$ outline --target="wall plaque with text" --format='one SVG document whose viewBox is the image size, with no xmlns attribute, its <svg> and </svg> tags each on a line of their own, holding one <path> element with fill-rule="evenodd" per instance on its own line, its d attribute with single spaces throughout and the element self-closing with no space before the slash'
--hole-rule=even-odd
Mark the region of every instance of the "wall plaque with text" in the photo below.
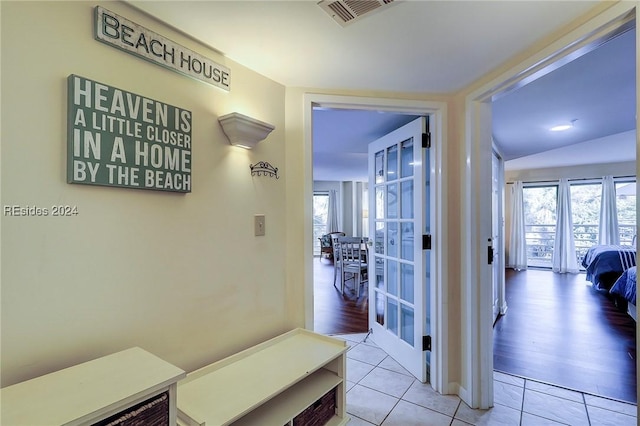
<svg viewBox="0 0 640 426">
<path fill-rule="evenodd" d="M 74 183 L 191 193 L 191 145 L 192 115 L 190 111 L 75 75 L 69 75 L 68 80 L 67 182 Z"/>
<path fill-rule="evenodd" d="M 218 87 L 230 92 L 230 69 L 197 53 L 108 10 L 98 6 L 95 9 L 95 39 L 129 53 L 188 76 Z"/>
</svg>

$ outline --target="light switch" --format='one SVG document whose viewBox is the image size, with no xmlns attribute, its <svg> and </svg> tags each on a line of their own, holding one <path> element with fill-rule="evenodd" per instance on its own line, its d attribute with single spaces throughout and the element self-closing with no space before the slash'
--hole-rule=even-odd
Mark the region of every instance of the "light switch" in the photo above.
<svg viewBox="0 0 640 426">
<path fill-rule="evenodd" d="M 265 234 L 265 216 L 263 215 L 255 215 L 254 218 L 254 230 L 255 236 L 264 236 Z"/>
</svg>

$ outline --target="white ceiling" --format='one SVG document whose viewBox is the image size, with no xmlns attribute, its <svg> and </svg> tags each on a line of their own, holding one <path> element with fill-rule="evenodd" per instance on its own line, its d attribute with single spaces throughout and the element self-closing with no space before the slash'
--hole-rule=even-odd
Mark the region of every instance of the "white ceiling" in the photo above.
<svg viewBox="0 0 640 426">
<path fill-rule="evenodd" d="M 290 0 L 286 1 L 129 1 L 133 5 L 214 48 L 231 59 L 286 86 L 297 87 L 433 93 L 451 93 L 461 89 L 528 47 L 591 9 L 598 1 L 420 1 L 398 0 L 390 7 L 344 27 L 337 24 L 314 1 Z M 635 74 L 635 37 L 622 36 L 619 45 L 595 59 L 577 60 L 538 80 L 539 86 L 530 85 L 496 101 L 494 105 L 494 135 L 508 159 L 537 154 L 539 150 L 558 149 L 562 143 L 537 133 L 556 120 L 577 119 L 576 128 L 566 143 L 575 144 L 635 129 L 635 81 L 630 76 Z M 314 115 L 314 178 L 318 180 L 360 180 L 366 172 L 366 156 L 362 164 L 366 143 L 380 136 L 406 118 L 390 114 L 322 110 Z M 358 123 L 367 123 L 357 135 Z M 603 119 L 609 129 L 596 122 Z M 589 74 L 596 68 L 600 74 Z M 632 155 L 635 159 L 635 143 Z"/>
<path fill-rule="evenodd" d="M 612 135 L 635 129 L 636 102 L 635 83 L 636 64 L 635 57 L 635 30 L 631 29 L 595 49 L 512 93 L 493 102 L 493 133 L 495 141 L 502 149 L 503 156 L 508 160 Z M 550 127 L 560 124 L 568 123 L 575 120 L 573 129 L 563 132 L 549 132 Z"/>
</svg>

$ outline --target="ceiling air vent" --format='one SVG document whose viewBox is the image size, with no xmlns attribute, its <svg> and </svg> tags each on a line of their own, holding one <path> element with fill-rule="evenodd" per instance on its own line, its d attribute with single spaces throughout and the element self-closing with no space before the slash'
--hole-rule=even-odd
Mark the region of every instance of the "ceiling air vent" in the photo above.
<svg viewBox="0 0 640 426">
<path fill-rule="evenodd" d="M 317 4 L 337 22 L 343 26 L 350 24 L 375 11 L 378 11 L 394 3 L 394 0 L 322 0 Z"/>
</svg>

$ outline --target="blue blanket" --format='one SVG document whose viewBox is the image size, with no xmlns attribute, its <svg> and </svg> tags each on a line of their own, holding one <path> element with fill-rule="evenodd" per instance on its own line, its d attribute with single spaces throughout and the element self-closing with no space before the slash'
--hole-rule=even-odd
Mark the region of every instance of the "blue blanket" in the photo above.
<svg viewBox="0 0 640 426">
<path fill-rule="evenodd" d="M 637 267 L 633 266 L 625 271 L 623 273 L 617 281 L 615 282 L 610 291 L 611 293 L 622 297 L 626 300 L 635 305 L 636 303 L 636 291 L 637 271 Z"/>
<path fill-rule="evenodd" d="M 597 245 L 590 248 L 583 259 L 582 264 L 586 269 L 586 278 L 593 283 L 596 288 L 608 290 L 618 277 L 627 269 L 636 265 L 636 252 L 635 247 L 631 246 L 615 245 Z"/>
</svg>

